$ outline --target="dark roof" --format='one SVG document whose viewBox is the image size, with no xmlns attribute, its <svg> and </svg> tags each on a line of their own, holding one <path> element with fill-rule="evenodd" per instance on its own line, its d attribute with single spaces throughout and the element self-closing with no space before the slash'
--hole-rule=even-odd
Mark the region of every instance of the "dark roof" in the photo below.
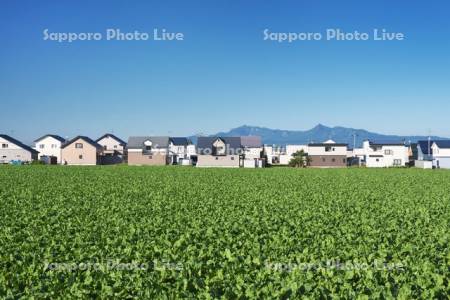
<svg viewBox="0 0 450 300">
<path fill-rule="evenodd" d="M 369 141 L 369 144 L 373 146 L 405 146 L 405 142 L 403 141 L 398 141 L 380 140 L 376 140 L 374 141 Z"/>
<path fill-rule="evenodd" d="M 185 137 L 170 137 L 170 141 L 176 146 L 186 146 L 190 144 L 191 144 L 191 140 Z"/>
<path fill-rule="evenodd" d="M 241 145 L 242 147 L 253 148 L 257 148 L 262 147 L 262 143 L 261 138 L 260 136 L 242 136 L 241 139 Z"/>
<path fill-rule="evenodd" d="M 4 134 L 0 134 L 0 137 L 22 148 L 33 153 L 39 153 L 39 152 L 29 146 L 26 145 L 19 141 L 15 139 L 10 136 Z"/>
<path fill-rule="evenodd" d="M 65 143 L 66 141 L 66 139 L 58 135 L 51 134 L 47 134 L 35 140 L 34 142 L 37 142 L 47 137 L 51 137 L 61 142 L 61 143 Z"/>
<path fill-rule="evenodd" d="M 218 139 L 221 139 L 227 146 L 227 152 L 231 152 L 236 153 L 240 152 L 242 150 L 241 141 L 241 137 L 219 137 L 215 136 L 217 137 L 198 137 L 197 143 L 197 147 L 200 154 L 211 154 L 212 152 L 213 143 Z"/>
<path fill-rule="evenodd" d="M 98 142 L 102 139 L 108 137 L 110 137 L 114 139 L 120 143 L 120 145 L 125 146 L 127 143 L 121 139 L 114 135 L 109 133 L 107 133 L 105 134 L 96 140 L 96 142 Z"/>
<path fill-rule="evenodd" d="M 434 143 L 440 148 L 450 149 L 450 140 L 435 140 Z"/>
<path fill-rule="evenodd" d="M 151 141 L 152 143 L 152 147 L 156 149 L 163 148 L 168 148 L 169 144 L 169 137 L 167 136 L 130 136 L 128 140 L 128 149 L 142 149 L 144 146 L 144 142 L 147 141 Z"/>
<path fill-rule="evenodd" d="M 348 144 L 344 143 L 309 143 L 308 146 L 311 147 L 315 147 L 332 146 L 348 146 Z"/>
<path fill-rule="evenodd" d="M 90 138 L 86 136 L 83 136 L 79 135 L 81 136 L 76 136 L 76 137 L 70 140 L 61 147 L 62 148 L 64 148 L 76 141 L 76 140 L 81 139 L 88 143 L 97 148 L 103 148 L 102 146 Z"/>
<path fill-rule="evenodd" d="M 433 145 L 433 141 L 430 141 L 430 147 L 428 147 L 428 140 L 420 140 L 422 141 L 418 141 L 418 148 L 419 146 L 423 154 L 428 155 L 428 154 L 432 154 L 431 146 Z"/>
</svg>

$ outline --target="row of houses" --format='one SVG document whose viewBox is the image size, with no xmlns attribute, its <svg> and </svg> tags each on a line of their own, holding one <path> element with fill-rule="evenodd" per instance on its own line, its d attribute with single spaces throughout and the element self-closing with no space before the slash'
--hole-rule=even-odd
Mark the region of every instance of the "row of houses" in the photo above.
<svg viewBox="0 0 450 300">
<path fill-rule="evenodd" d="M 435 141 L 429 140 L 407 145 L 403 142 L 396 142 L 364 141 L 362 148 L 349 149 L 347 144 L 328 140 L 322 143 L 311 143 L 303 145 L 288 145 L 281 147 L 274 145 L 263 145 L 260 136 L 222 137 L 198 137 L 196 146 L 189 138 L 183 137 L 155 136 L 131 136 L 126 142 L 112 134 L 106 134 L 94 140 L 86 136 L 78 136 L 68 140 L 57 135 L 49 134 L 36 139 L 33 148 L 7 135 L 0 135 L 0 163 L 25 163 L 38 160 L 48 164 L 79 165 L 103 165 L 125 163 L 132 165 L 194 165 L 198 167 L 231 167 L 260 168 L 269 165 L 287 165 L 297 151 L 302 151 L 308 154 L 309 167 L 320 167 L 324 168 L 353 166 L 378 167 L 402 167 L 414 165 L 421 168 L 450 168 L 450 141 L 443 140 Z"/>
</svg>

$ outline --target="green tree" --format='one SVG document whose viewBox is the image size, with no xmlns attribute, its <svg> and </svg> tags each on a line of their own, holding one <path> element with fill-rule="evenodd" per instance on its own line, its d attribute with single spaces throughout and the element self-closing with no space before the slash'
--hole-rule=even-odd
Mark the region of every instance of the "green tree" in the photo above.
<svg viewBox="0 0 450 300">
<path fill-rule="evenodd" d="M 310 165 L 311 160 L 307 153 L 305 153 L 303 149 L 292 154 L 292 158 L 289 162 L 289 166 L 293 167 L 304 168 Z"/>
</svg>

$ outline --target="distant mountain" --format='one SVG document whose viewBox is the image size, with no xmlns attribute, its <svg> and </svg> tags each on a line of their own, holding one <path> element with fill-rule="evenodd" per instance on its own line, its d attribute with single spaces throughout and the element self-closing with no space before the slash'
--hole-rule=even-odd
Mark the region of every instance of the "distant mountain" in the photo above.
<svg viewBox="0 0 450 300">
<path fill-rule="evenodd" d="M 279 145 L 292 144 L 306 144 L 312 142 L 323 142 L 330 139 L 340 143 L 348 143 L 350 147 L 353 147 L 354 139 L 354 134 L 356 138 L 356 146 L 360 147 L 365 139 L 386 142 L 394 142 L 403 141 L 415 143 L 419 140 L 425 140 L 429 138 L 426 136 L 409 136 L 387 135 L 370 132 L 366 130 L 341 127 L 329 127 L 319 124 L 312 129 L 304 131 L 300 131 L 273 129 L 263 127 L 243 125 L 225 132 L 219 132 L 210 136 L 241 136 L 256 135 L 261 136 L 264 144 L 275 144 Z M 432 136 L 431 139 L 449 139 L 440 137 Z M 194 136 L 190 138 L 196 143 L 196 137 Z"/>
</svg>

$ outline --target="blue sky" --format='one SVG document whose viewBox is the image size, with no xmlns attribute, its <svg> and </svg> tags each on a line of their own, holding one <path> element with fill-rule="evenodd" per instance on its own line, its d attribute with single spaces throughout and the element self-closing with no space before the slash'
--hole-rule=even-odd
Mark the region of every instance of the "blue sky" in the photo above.
<svg viewBox="0 0 450 300">
<path fill-rule="evenodd" d="M 217 132 L 245 124 L 284 129 L 308 129 L 319 123 L 327 125 L 361 128 L 383 133 L 402 134 L 432 134 L 450 137 L 449 115 L 450 109 L 450 22 L 448 1 L 291 1 L 13 1 L 0 3 L 0 33 L 2 40 L 0 48 L 0 131 L 28 141 L 46 133 L 54 133 L 69 137 L 80 134 L 96 137 L 110 130 L 124 138 L 138 134 L 181 135 Z M 124 32 L 131 31 L 151 32 L 155 28 L 184 33 L 184 41 L 172 42 L 142 41 L 83 41 L 64 43 L 43 40 L 43 31 L 46 27 L 51 32 L 103 32 L 108 28 L 117 28 Z M 265 28 L 273 32 L 323 32 L 328 28 L 340 28 L 345 31 L 371 32 L 375 28 L 405 33 L 405 41 L 308 41 L 285 43 L 263 40 Z"/>
</svg>

